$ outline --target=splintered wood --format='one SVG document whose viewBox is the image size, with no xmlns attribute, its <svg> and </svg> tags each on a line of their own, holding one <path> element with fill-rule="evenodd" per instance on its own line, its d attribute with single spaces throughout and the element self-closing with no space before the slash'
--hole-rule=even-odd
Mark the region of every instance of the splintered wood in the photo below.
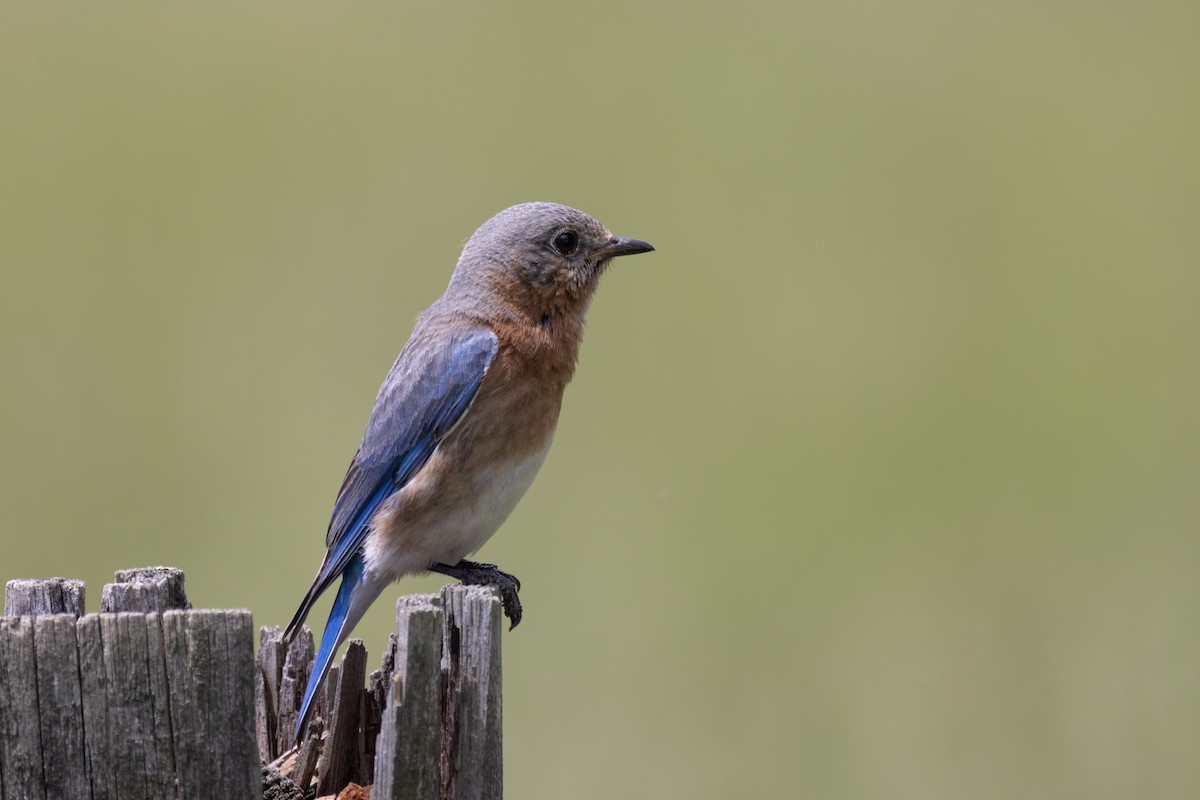
<svg viewBox="0 0 1200 800">
<path fill-rule="evenodd" d="M 501 607 L 498 591 L 486 587 L 449 585 L 439 594 L 402 597 L 397 606 L 397 628 L 377 670 L 366 676 L 367 654 L 360 640 L 351 640 L 340 663 L 330 670 L 302 742 L 294 740 L 299 709 L 314 661 L 313 638 L 307 627 L 286 647 L 277 628 L 261 628 L 257 662 L 254 657 L 251 615 L 246 610 L 192 610 L 183 591 L 183 572 L 161 567 L 117 572 L 117 583 L 104 587 L 101 613 L 85 615 L 82 583 L 59 579 L 9 581 L 4 618 L 0 618 L 0 800 L 21 798 L 99 800 L 299 799 L 326 796 L 351 798 L 453 800 L 502 798 Z"/>
<path fill-rule="evenodd" d="M 488 587 L 445 586 L 440 594 L 400 597 L 397 608 L 397 632 L 383 658 L 383 664 L 363 687 L 366 655 L 359 640 L 351 640 L 341 665 L 331 670 L 304 740 L 294 747 L 293 732 L 305 684 L 299 677 L 312 660 L 312 635 L 305 629 L 285 652 L 278 628 L 262 628 L 257 693 L 260 698 L 258 739 L 263 758 L 303 790 L 314 789 L 322 796 L 339 794 L 349 783 L 371 785 L 372 800 L 483 798 L 497 800 L 502 797 L 501 680 L 500 642 L 502 611 L 498 593 Z M 312 765 L 318 746 L 321 751 L 314 776 Z M 289 668 L 295 672 L 291 681 L 286 677 Z"/>
</svg>

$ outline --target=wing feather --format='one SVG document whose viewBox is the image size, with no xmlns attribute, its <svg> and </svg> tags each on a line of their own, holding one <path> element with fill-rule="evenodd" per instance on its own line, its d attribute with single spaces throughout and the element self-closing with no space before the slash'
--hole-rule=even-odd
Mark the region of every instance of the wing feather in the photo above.
<svg viewBox="0 0 1200 800">
<path fill-rule="evenodd" d="M 404 486 L 427 462 L 441 440 L 456 426 L 469 409 L 499 346 L 494 332 L 480 327 L 448 335 L 415 335 L 400 354 L 381 387 L 361 444 L 349 467 L 333 509 L 327 537 L 328 552 L 317 577 L 289 629 L 297 628 L 315 599 L 339 576 L 362 546 L 372 515 L 386 499 Z"/>
</svg>

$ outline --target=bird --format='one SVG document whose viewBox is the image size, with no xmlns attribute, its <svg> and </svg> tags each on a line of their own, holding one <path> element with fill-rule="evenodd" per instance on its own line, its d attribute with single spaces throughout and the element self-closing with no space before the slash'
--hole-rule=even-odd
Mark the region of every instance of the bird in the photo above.
<svg viewBox="0 0 1200 800">
<path fill-rule="evenodd" d="M 494 565 L 465 560 L 494 535 L 529 487 L 547 455 L 559 416 L 564 390 L 574 374 L 589 306 L 602 276 L 613 258 L 654 251 L 648 242 L 614 235 L 595 218 L 571 207 L 536 201 L 506 208 L 481 225 L 466 242 L 444 293 L 418 317 L 410 336 L 384 380 L 334 504 L 326 538 L 327 551 L 316 576 L 284 634 L 285 644 L 295 637 L 317 598 L 341 578 L 308 681 L 294 735 L 301 742 L 316 696 L 338 651 L 366 610 L 390 584 L 407 575 L 437 572 L 466 584 L 498 587 L 504 613 L 514 629 L 522 618 L 518 579 Z"/>
</svg>

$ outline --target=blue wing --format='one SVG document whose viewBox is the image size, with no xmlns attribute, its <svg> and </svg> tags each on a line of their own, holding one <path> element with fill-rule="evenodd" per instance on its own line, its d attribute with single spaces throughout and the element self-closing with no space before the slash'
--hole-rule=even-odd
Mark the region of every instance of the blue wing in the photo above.
<svg viewBox="0 0 1200 800">
<path fill-rule="evenodd" d="M 284 635 L 289 640 L 302 623 L 315 600 L 343 573 L 361 549 L 372 515 L 386 499 L 405 485 L 426 463 L 442 438 L 455 426 L 469 408 L 496 353 L 499 344 L 493 331 L 477 328 L 446 334 L 444 330 L 427 333 L 418 330 L 398 357 L 381 388 L 359 449 L 350 465 L 335 504 L 327 537 L 327 554 L 313 584 Z"/>
</svg>

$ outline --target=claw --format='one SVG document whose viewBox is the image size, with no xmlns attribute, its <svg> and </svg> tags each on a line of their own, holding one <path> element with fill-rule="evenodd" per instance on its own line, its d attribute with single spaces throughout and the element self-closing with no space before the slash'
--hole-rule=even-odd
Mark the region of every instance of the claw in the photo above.
<svg viewBox="0 0 1200 800">
<path fill-rule="evenodd" d="M 460 560 L 456 565 L 434 564 L 429 569 L 456 579 L 465 585 L 493 586 L 500 590 L 502 606 L 505 615 L 510 621 L 510 630 L 514 629 L 521 621 L 523 609 L 518 596 L 521 584 L 515 576 L 499 569 L 496 565 Z"/>
</svg>

